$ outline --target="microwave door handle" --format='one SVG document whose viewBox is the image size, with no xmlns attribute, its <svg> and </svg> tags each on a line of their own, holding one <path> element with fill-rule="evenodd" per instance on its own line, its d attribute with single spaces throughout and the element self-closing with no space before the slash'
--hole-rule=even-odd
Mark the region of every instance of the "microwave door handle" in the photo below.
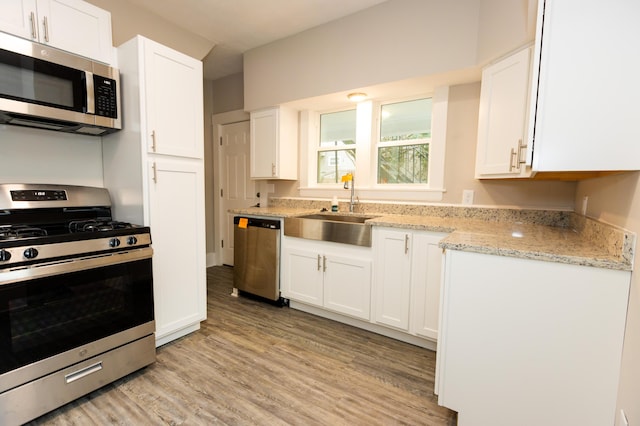
<svg viewBox="0 0 640 426">
<path fill-rule="evenodd" d="M 86 104 L 85 107 L 87 113 L 91 114 L 95 114 L 95 94 L 93 73 L 91 72 L 85 71 L 86 96 L 85 99 Z"/>
</svg>

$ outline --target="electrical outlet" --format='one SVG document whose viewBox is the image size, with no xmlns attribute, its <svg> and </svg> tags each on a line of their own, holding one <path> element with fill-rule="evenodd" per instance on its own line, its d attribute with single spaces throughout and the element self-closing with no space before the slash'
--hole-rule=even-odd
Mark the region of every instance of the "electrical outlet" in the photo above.
<svg viewBox="0 0 640 426">
<path fill-rule="evenodd" d="M 462 204 L 465 205 L 472 205 L 474 201 L 474 190 L 463 190 L 462 200 Z"/>
<path fill-rule="evenodd" d="M 588 198 L 589 198 L 588 196 L 584 196 L 582 202 L 582 206 L 581 213 L 584 217 L 585 216 L 587 212 Z"/>
</svg>

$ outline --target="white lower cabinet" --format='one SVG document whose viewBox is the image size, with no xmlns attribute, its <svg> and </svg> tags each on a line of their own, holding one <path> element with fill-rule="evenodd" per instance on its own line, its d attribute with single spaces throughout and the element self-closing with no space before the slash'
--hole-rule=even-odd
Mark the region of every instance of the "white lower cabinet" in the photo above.
<svg viewBox="0 0 640 426">
<path fill-rule="evenodd" d="M 375 264 L 373 288 L 374 294 L 374 321 L 379 324 L 391 327 L 421 337 L 437 340 L 442 256 L 438 243 L 447 234 L 395 229 L 375 228 L 373 238 Z"/>
<path fill-rule="evenodd" d="M 438 344 L 437 377 L 438 403 L 458 412 L 458 425 L 548 425 L 576 425 L 587 426 L 613 425 L 614 421 L 631 272 L 451 250 L 446 250 L 440 333 Z"/>
<path fill-rule="evenodd" d="M 371 275 L 372 265 L 370 248 L 296 238 L 284 236 L 282 246 L 281 292 L 283 297 L 360 319 L 370 320 Z"/>
<path fill-rule="evenodd" d="M 159 345 L 199 326 L 200 321 L 206 320 L 206 268 L 204 255 L 205 249 L 204 231 L 204 174 L 202 161 L 177 159 L 155 158 L 149 161 L 149 223 L 152 233 L 155 314 L 156 330 L 156 339 Z"/>
</svg>

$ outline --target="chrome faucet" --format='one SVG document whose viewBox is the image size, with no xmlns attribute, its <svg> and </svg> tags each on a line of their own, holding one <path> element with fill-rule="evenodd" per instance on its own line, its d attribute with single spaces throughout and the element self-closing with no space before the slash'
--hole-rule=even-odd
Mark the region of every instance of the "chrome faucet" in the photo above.
<svg viewBox="0 0 640 426">
<path fill-rule="evenodd" d="M 355 197 L 355 183 L 353 173 L 348 173 L 348 174 L 342 177 L 342 178 L 344 182 L 344 189 L 349 189 L 349 182 L 351 183 L 350 186 L 351 191 L 349 207 L 349 212 L 353 213 L 354 209 L 354 205 L 358 203 L 357 199 Z"/>
</svg>

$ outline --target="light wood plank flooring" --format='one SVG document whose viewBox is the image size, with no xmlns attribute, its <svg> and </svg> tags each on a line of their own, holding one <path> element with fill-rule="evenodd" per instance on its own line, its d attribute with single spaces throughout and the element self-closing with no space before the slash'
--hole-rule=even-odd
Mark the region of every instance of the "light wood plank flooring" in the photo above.
<svg viewBox="0 0 640 426">
<path fill-rule="evenodd" d="M 455 413 L 437 405 L 433 390 L 435 354 L 430 351 L 288 308 L 281 308 L 247 298 L 230 296 L 232 285 L 232 267 L 214 267 L 208 269 L 208 316 L 200 331 L 158 348 L 156 363 L 35 420 L 32 425 L 362 425 L 456 425 Z"/>
</svg>

